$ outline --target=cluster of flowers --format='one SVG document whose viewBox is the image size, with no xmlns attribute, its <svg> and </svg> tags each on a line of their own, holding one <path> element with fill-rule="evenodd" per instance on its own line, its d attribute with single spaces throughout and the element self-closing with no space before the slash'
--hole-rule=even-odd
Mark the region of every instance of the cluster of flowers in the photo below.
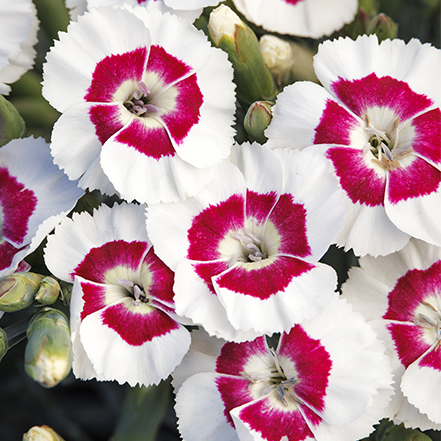
<svg viewBox="0 0 441 441">
<path fill-rule="evenodd" d="M 353 441 L 368 435 L 384 416 L 411 427 L 441 429 L 441 131 L 440 50 L 418 41 L 387 40 L 380 43 L 375 35 L 324 41 L 314 59 L 315 73 L 321 84 L 304 81 L 287 86 L 277 97 L 264 144 L 234 144 L 234 115 L 236 108 L 234 72 L 225 52 L 212 46 L 204 34 L 192 25 L 196 9 L 219 2 L 187 1 L 190 11 L 183 14 L 173 8 L 183 1 L 130 2 L 125 6 L 111 6 L 114 2 L 88 0 L 88 4 L 67 2 L 78 14 L 47 55 L 44 71 L 43 96 L 62 114 L 53 129 L 50 147 L 41 139 L 14 140 L 0 149 L 0 274 L 7 277 L 58 223 L 45 248 L 44 257 L 48 270 L 59 279 L 73 284 L 70 312 L 74 374 L 81 379 L 115 380 L 121 383 L 152 385 L 173 374 L 180 431 L 184 440 Z M 287 32 L 287 23 L 300 26 L 293 33 L 314 37 L 332 32 L 354 16 L 358 2 L 341 0 L 342 21 L 320 31 L 301 16 L 324 2 L 275 0 L 270 14 L 268 1 L 235 0 L 235 6 L 250 20 L 272 31 Z M 355 251 L 361 266 L 352 269 L 340 295 L 336 294 L 337 278 L 334 268 L 319 262 L 332 243 Z M 115 194 L 126 201 L 66 217 L 84 191 L 79 188 Z M 212 39 L 219 42 L 218 30 L 229 15 L 219 7 L 219 22 L 211 23 Z M 279 29 L 274 18 L 279 10 L 286 18 Z M 241 26 L 239 19 L 233 25 L 232 38 Z"/>
</svg>

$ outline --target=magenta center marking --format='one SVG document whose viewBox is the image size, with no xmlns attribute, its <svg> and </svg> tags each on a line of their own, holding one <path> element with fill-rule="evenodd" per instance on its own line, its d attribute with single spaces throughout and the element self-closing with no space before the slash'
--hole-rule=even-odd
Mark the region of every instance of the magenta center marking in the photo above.
<svg viewBox="0 0 441 441">
<path fill-rule="evenodd" d="M 24 184 L 18 182 L 16 178 L 10 175 L 7 169 L 2 167 L 0 170 L 0 240 L 4 238 L 19 244 L 23 241 L 28 231 L 29 220 L 36 208 L 38 200 L 32 190 L 25 188 Z"/>
</svg>

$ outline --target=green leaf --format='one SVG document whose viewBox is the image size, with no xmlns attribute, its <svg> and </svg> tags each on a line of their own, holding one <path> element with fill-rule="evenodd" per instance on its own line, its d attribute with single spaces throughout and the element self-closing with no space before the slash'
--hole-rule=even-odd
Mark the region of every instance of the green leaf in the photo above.
<svg viewBox="0 0 441 441">
<path fill-rule="evenodd" d="M 171 393 L 171 387 L 169 382 L 161 382 L 158 386 L 142 387 L 138 386 L 128 389 L 120 418 L 112 438 L 113 441 L 155 441 L 158 430 L 164 418 L 167 408 Z"/>
</svg>

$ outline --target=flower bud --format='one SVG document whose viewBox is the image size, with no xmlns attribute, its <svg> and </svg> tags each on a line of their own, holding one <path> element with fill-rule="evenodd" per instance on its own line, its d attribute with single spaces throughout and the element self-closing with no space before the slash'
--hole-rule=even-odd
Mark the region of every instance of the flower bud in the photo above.
<svg viewBox="0 0 441 441">
<path fill-rule="evenodd" d="M 263 60 L 276 82 L 278 86 L 283 86 L 289 84 L 291 81 L 291 72 L 294 62 L 293 52 L 290 43 L 280 38 L 270 34 L 266 34 L 261 37 L 259 41 L 259 45 Z"/>
<path fill-rule="evenodd" d="M 211 38 L 216 46 L 227 52 L 228 57 L 234 68 L 234 80 L 237 86 L 236 92 L 239 99 L 247 103 L 251 103 L 263 99 L 273 99 L 277 93 L 277 89 L 273 79 L 268 69 L 264 64 L 256 35 L 229 7 L 222 5 L 212 11 L 209 18 L 208 28 Z"/>
<path fill-rule="evenodd" d="M 22 137 L 25 132 L 25 125 L 23 120 L 15 107 L 0 94 L 0 147 L 6 144 L 13 139 Z"/>
<path fill-rule="evenodd" d="M 58 298 L 60 291 L 60 286 L 57 280 L 53 278 L 48 276 L 43 278 L 41 282 L 40 286 L 35 298 L 40 304 L 45 305 L 50 305 L 54 303 Z"/>
<path fill-rule="evenodd" d="M 417 429 L 405 428 L 403 424 L 397 425 L 393 425 L 389 427 L 386 431 L 382 439 L 385 441 L 429 441 L 432 439 Z"/>
<path fill-rule="evenodd" d="M 44 425 L 40 427 L 36 426 L 32 427 L 28 432 L 23 435 L 22 441 L 64 441 L 64 439 L 59 435 L 51 428 L 48 426 Z"/>
<path fill-rule="evenodd" d="M 293 55 L 294 61 L 291 71 L 291 75 L 290 82 L 299 81 L 306 81 L 319 82 L 316 76 L 313 65 L 313 53 L 306 45 L 299 43 L 294 42 L 290 42 L 291 50 Z"/>
<path fill-rule="evenodd" d="M 370 23 L 367 30 L 367 34 L 376 34 L 380 42 L 386 39 L 393 39 L 397 37 L 398 29 L 398 24 L 394 22 L 391 18 L 384 14 L 380 12 Z"/>
<path fill-rule="evenodd" d="M 0 311 L 13 312 L 29 307 L 33 303 L 41 281 L 42 277 L 36 274 L 27 272 L 17 272 L 0 281 Z"/>
<path fill-rule="evenodd" d="M 272 115 L 271 110 L 274 104 L 274 103 L 266 101 L 259 101 L 252 104 L 248 109 L 244 119 L 244 125 L 245 129 L 248 134 L 251 141 L 256 141 L 261 144 L 265 143 L 267 141 L 267 137 L 264 135 L 264 131 L 268 126 L 271 121 Z"/>
<path fill-rule="evenodd" d="M 0 362 L 8 350 L 9 348 L 8 340 L 6 332 L 1 328 L 0 329 Z"/>
<path fill-rule="evenodd" d="M 71 368 L 72 358 L 72 354 L 70 332 L 68 320 L 62 312 L 56 309 L 45 307 L 32 319 L 28 327 L 27 332 L 28 341 L 26 346 L 25 355 L 25 370 L 30 377 L 43 386 L 48 388 L 56 386 L 60 382 L 69 374 Z"/>
</svg>

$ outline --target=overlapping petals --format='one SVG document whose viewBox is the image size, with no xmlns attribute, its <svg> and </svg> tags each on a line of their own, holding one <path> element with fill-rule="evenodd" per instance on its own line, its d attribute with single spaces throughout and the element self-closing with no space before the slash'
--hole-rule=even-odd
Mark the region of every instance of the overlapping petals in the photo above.
<svg viewBox="0 0 441 441">
<path fill-rule="evenodd" d="M 157 253 L 176 273 L 175 288 L 177 312 L 204 326 L 209 333 L 229 340 L 242 341 L 259 334 L 290 330 L 293 324 L 317 315 L 329 300 L 335 287 L 335 273 L 330 267 L 317 263 L 332 242 L 341 225 L 345 210 L 338 187 L 332 175 L 328 173 L 329 163 L 320 156 L 298 151 L 280 151 L 278 157 L 263 145 L 243 145 L 234 148 L 231 160 L 235 165 L 225 162 L 217 168 L 217 178 L 201 193 L 180 203 L 150 206 L 147 226 Z"/>
<path fill-rule="evenodd" d="M 353 248 L 356 254 L 385 255 L 403 248 L 411 236 L 419 238 L 436 245 L 441 246 L 441 232 L 438 221 L 441 213 L 441 112 L 439 107 L 441 99 L 437 76 L 441 65 L 441 51 L 414 39 L 407 44 L 400 40 L 386 41 L 379 44 L 376 36 L 363 36 L 356 40 L 342 39 L 322 43 L 314 62 L 315 71 L 324 88 L 312 83 L 297 83 L 289 87 L 279 96 L 274 111 L 274 118 L 266 133 L 269 138 L 268 147 L 292 147 L 303 148 L 316 144 L 315 151 L 320 151 L 332 161 L 334 172 L 347 196 L 351 208 L 337 242 L 347 249 Z"/>
<path fill-rule="evenodd" d="M 36 8 L 31 0 L 19 0 L 12 2 L 8 0 L 0 0 L 0 93 L 4 95 L 8 95 L 11 89 L 9 85 L 16 81 L 27 71 L 33 66 L 36 53 L 33 47 L 37 42 L 37 33 L 39 25 Z"/>
<path fill-rule="evenodd" d="M 283 34 L 295 35 L 304 37 L 319 38 L 340 29 L 347 23 L 351 22 L 356 14 L 358 3 L 354 0 L 340 0 L 332 2 L 322 0 L 234 0 L 234 4 L 238 10 L 249 20 L 267 30 Z"/>
<path fill-rule="evenodd" d="M 348 280 L 343 286 L 343 295 L 375 326 L 386 343 L 393 362 L 394 369 L 396 393 L 386 413 L 389 417 L 410 427 L 441 429 L 441 406 L 439 400 L 441 389 L 441 293 L 441 249 L 413 238 L 403 250 L 385 257 L 374 259 L 368 256 L 360 260 L 360 268 L 355 268 L 350 271 Z"/>
<path fill-rule="evenodd" d="M 94 9 L 71 24 L 48 54 L 44 70 L 43 94 L 56 109 L 64 113 L 55 125 L 52 137 L 52 150 L 55 160 L 71 177 L 80 178 L 80 186 L 98 189 L 107 193 L 118 192 L 125 199 L 153 203 L 176 200 L 196 193 L 212 178 L 214 166 L 229 155 L 233 131 L 232 126 L 235 100 L 231 66 L 225 53 L 210 46 L 205 36 L 184 20 L 155 10 L 149 12 L 144 8 L 118 8 L 105 7 Z"/>
<path fill-rule="evenodd" d="M 276 350 L 270 348 L 264 336 L 245 343 L 226 343 L 220 348 L 217 342 L 211 349 L 205 336 L 194 335 L 194 342 L 182 365 L 176 369 L 177 383 L 176 411 L 179 419 L 178 425 L 184 441 L 195 441 L 217 437 L 232 440 L 261 440 L 279 441 L 283 440 L 352 441 L 367 435 L 381 416 L 391 394 L 391 376 L 389 362 L 371 327 L 344 301 L 335 296 L 325 309 L 314 319 L 297 325 L 281 336 Z"/>
<path fill-rule="evenodd" d="M 66 219 L 49 239 L 45 254 L 45 260 L 49 269 L 61 279 L 74 282 L 71 304 L 71 328 L 74 354 L 73 369 L 76 376 L 83 379 L 116 380 L 121 383 L 127 382 L 131 385 L 142 384 L 156 384 L 167 377 L 187 352 L 190 342 L 189 332 L 176 321 L 173 299 L 173 287 L 174 273 L 156 256 L 147 236 L 145 225 L 145 206 L 123 204 L 112 207 L 102 206 L 91 216 L 86 213 L 74 215 L 72 220 Z"/>
<path fill-rule="evenodd" d="M 42 139 L 27 138 L 12 141 L 0 149 L 0 276 L 13 272 L 21 260 L 36 249 L 46 236 L 74 206 L 83 191 L 53 164 L 48 144 Z"/>
</svg>

